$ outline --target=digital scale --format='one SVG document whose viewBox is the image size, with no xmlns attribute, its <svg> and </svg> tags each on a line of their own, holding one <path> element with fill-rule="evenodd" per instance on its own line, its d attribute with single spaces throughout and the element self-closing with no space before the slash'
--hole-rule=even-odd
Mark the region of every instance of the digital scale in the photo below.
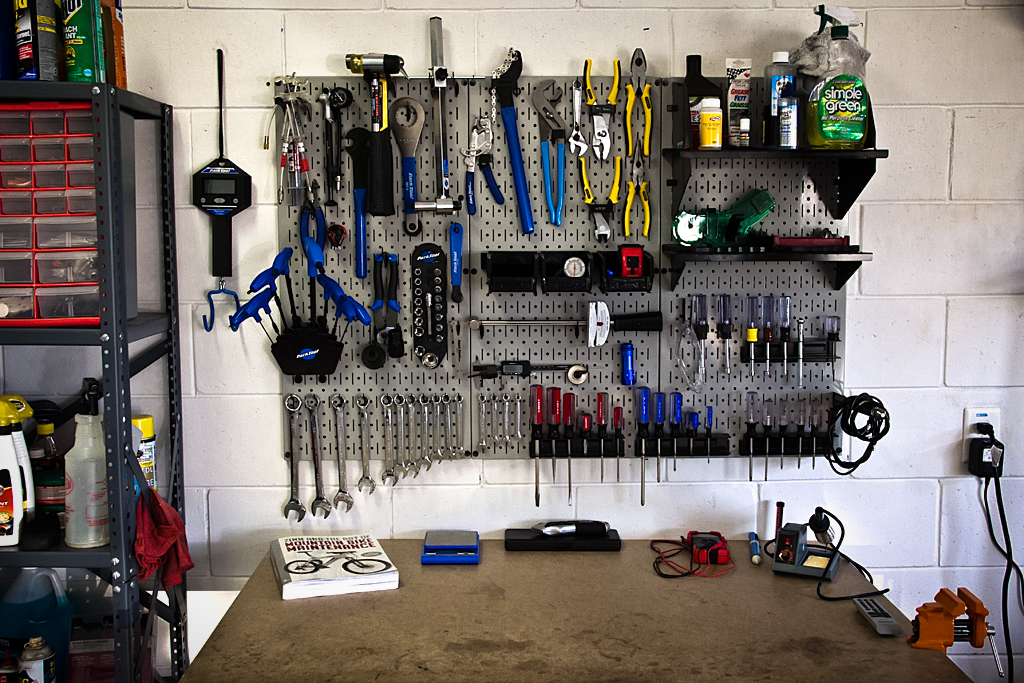
<svg viewBox="0 0 1024 683">
<path fill-rule="evenodd" d="M 426 532 L 420 564 L 479 564 L 479 533 L 474 531 L 460 531 L 437 530 Z"/>
</svg>

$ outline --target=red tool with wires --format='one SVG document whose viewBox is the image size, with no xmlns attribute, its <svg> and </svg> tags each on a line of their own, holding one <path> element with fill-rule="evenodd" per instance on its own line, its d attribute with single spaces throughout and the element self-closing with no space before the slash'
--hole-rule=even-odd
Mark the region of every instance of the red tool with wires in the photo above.
<svg viewBox="0 0 1024 683">
<path fill-rule="evenodd" d="M 661 539 L 650 541 L 650 548 L 659 554 L 655 559 L 653 565 L 655 572 L 663 578 L 680 578 L 691 576 L 706 578 L 715 578 L 735 569 L 735 564 L 730 555 L 727 541 L 721 533 L 713 531 L 706 532 L 690 531 L 686 536 L 676 540 Z M 686 550 L 691 554 L 688 568 L 676 559 L 678 555 Z M 723 569 L 712 572 L 712 565 L 730 565 Z"/>
</svg>

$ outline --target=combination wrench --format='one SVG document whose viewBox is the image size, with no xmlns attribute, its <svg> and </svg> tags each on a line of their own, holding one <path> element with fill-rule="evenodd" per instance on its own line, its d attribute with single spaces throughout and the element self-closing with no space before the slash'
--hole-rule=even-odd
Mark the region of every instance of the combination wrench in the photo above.
<svg viewBox="0 0 1024 683">
<path fill-rule="evenodd" d="M 420 396 L 418 401 L 422 408 L 422 420 L 420 436 L 420 456 L 417 461 L 421 463 L 421 468 L 429 470 L 432 464 L 430 447 L 429 410 L 430 399 L 426 394 Z"/>
<path fill-rule="evenodd" d="M 293 512 L 297 514 L 296 522 L 302 521 L 306 513 L 306 509 L 299 499 L 299 461 L 298 434 L 300 427 L 300 420 L 299 411 L 302 405 L 300 397 L 294 394 L 290 394 L 285 399 L 284 404 L 289 413 L 289 451 L 285 454 L 290 462 L 290 498 L 284 507 L 284 518 L 288 518 L 289 513 Z"/>
<path fill-rule="evenodd" d="M 403 469 L 407 472 L 412 472 L 414 478 L 418 476 L 419 472 L 419 467 L 413 460 L 411 456 L 411 446 L 412 434 L 410 430 L 408 437 L 406 431 L 406 397 L 398 393 L 393 399 L 397 414 L 397 424 L 398 440 L 396 462 L 402 463 Z"/>
<path fill-rule="evenodd" d="M 344 397 L 339 394 L 335 394 L 330 399 L 329 403 L 335 413 L 335 432 L 337 461 L 339 470 L 339 490 L 333 501 L 334 508 L 340 508 L 341 503 L 346 506 L 345 512 L 351 511 L 354 503 L 353 497 L 348 493 L 346 464 L 347 442 L 347 428 L 344 408 L 346 401 Z"/>
<path fill-rule="evenodd" d="M 311 513 L 315 518 L 318 511 L 323 512 L 324 520 L 328 517 L 332 509 L 331 505 L 324 495 L 323 485 L 322 464 L 320 448 L 322 439 L 320 432 L 319 413 L 320 399 L 316 394 L 308 394 L 304 401 L 309 414 L 311 433 L 311 452 L 314 468 L 316 496 L 311 506 Z"/>
<path fill-rule="evenodd" d="M 384 430 L 385 452 L 385 460 L 384 471 L 382 475 L 382 484 L 387 484 L 388 479 L 392 479 L 392 486 L 396 485 L 398 481 L 394 460 L 393 445 L 394 430 L 392 406 L 393 401 L 390 395 L 381 395 L 380 402 L 384 410 Z"/>
<path fill-rule="evenodd" d="M 434 407 L 434 418 L 433 441 L 431 453 L 437 456 L 439 460 L 444 460 L 443 445 L 443 434 L 441 424 L 441 405 L 442 401 L 441 396 L 434 394 L 430 400 Z"/>
<path fill-rule="evenodd" d="M 446 459 L 454 459 L 455 455 L 455 450 L 453 445 L 452 412 L 452 399 L 448 394 L 444 394 L 441 399 L 444 406 L 444 415 L 445 419 L 444 428 L 444 449 L 447 453 Z"/>
<path fill-rule="evenodd" d="M 364 395 L 360 395 L 355 398 L 355 403 L 358 410 L 360 437 L 360 452 L 362 463 L 362 475 L 357 485 L 357 489 L 362 492 L 364 485 L 369 485 L 369 496 L 375 491 L 375 483 L 370 475 L 370 434 L 368 408 L 371 401 Z"/>
</svg>

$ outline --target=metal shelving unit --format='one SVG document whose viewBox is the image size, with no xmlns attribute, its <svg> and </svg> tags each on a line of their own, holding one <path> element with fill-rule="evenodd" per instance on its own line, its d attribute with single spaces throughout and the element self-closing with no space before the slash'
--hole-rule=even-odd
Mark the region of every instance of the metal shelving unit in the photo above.
<svg viewBox="0 0 1024 683">
<path fill-rule="evenodd" d="M 117 682 L 140 681 L 148 619 L 144 625 L 141 607 L 157 606 L 147 612 L 169 622 L 172 678 L 178 680 L 188 666 L 186 622 L 186 577 L 179 589 L 168 591 L 169 605 L 155 600 L 154 592 L 141 588 L 134 554 L 135 524 L 134 470 L 139 470 L 131 442 L 131 378 L 161 358 L 167 362 L 170 472 L 167 500 L 185 520 L 182 460 L 182 423 L 173 178 L 173 109 L 168 105 L 107 85 L 75 83 L 45 83 L 6 81 L 0 93 L 0 102 L 85 101 L 92 103 L 95 148 L 100 312 L 99 328 L 0 328 L 0 345 L 100 346 L 102 355 L 102 391 L 108 465 L 108 494 L 111 543 L 107 547 L 83 550 L 69 548 L 62 544 L 48 551 L 21 551 L 16 548 L 0 551 L 0 566 L 41 566 L 86 568 L 111 584 L 114 626 L 116 677 Z M 134 223 L 135 120 L 157 121 L 164 294 L 163 312 L 145 312 L 128 321 L 126 304 L 128 283 L 126 257 L 125 226 Z M 146 341 L 148 345 L 131 358 L 128 343 Z"/>
</svg>

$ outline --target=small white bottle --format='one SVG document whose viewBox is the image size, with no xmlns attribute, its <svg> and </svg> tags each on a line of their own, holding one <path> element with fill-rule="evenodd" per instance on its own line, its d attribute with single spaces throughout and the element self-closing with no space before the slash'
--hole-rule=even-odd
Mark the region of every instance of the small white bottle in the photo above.
<svg viewBox="0 0 1024 683">
<path fill-rule="evenodd" d="M 701 102 L 700 117 L 700 150 L 720 150 L 722 146 L 723 113 L 721 107 L 721 99 L 708 97 Z"/>
<path fill-rule="evenodd" d="M 12 439 L 17 456 L 24 490 L 24 501 L 25 519 L 30 520 L 34 518 L 36 505 L 34 479 L 27 445 L 25 441 L 22 423 L 20 419 L 16 418 L 11 422 L 12 434 Z"/>
<path fill-rule="evenodd" d="M 0 546 L 13 546 L 19 544 L 24 512 L 24 501 L 21 484 L 20 468 L 12 436 L 11 420 L 6 416 L 0 414 Z"/>
<path fill-rule="evenodd" d="M 65 480 L 66 484 L 65 505 L 65 542 L 69 547 L 82 548 L 100 547 L 109 544 L 108 498 L 105 477 L 106 469 L 102 419 L 98 411 L 99 392 L 98 384 L 89 386 L 83 395 L 86 405 L 83 414 L 76 416 L 75 444 L 65 457 Z"/>
</svg>

